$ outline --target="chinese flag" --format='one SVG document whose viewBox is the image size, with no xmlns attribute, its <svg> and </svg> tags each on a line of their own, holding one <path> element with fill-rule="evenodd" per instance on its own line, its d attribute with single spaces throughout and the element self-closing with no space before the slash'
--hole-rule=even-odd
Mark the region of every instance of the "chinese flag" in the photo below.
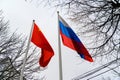
<svg viewBox="0 0 120 80">
<path fill-rule="evenodd" d="M 32 34 L 31 40 L 37 47 L 41 48 L 41 56 L 39 60 L 39 63 L 41 67 L 46 67 L 50 61 L 52 57 L 54 54 L 54 52 L 52 48 L 43 34 L 36 24 L 34 22 L 34 26 Z"/>
</svg>

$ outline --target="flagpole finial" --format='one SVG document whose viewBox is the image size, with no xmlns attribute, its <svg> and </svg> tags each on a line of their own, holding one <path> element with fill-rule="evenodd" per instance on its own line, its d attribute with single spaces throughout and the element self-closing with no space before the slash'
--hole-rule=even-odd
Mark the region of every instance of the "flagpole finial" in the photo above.
<svg viewBox="0 0 120 80">
<path fill-rule="evenodd" d="M 32 21 L 35 22 L 35 20 Z"/>
<path fill-rule="evenodd" d="M 59 11 L 56 12 L 59 14 Z"/>
</svg>

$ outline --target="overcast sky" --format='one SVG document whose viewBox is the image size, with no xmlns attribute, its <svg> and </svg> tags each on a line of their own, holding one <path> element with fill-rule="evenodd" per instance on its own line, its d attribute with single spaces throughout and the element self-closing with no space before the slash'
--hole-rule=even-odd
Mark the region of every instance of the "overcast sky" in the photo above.
<svg viewBox="0 0 120 80">
<path fill-rule="evenodd" d="M 46 76 L 46 80 L 59 80 L 59 73 L 58 62 L 59 64 L 58 57 L 58 50 L 57 46 L 58 46 L 57 40 L 58 42 L 57 35 L 58 37 L 57 26 L 57 10 L 54 8 L 46 7 L 42 7 L 44 6 L 40 4 L 38 7 L 38 4 L 35 2 L 25 2 L 25 0 L 0 0 L 0 9 L 4 10 L 3 11 L 3 14 L 5 18 L 5 19 L 10 21 L 10 25 L 9 26 L 11 31 L 13 31 L 17 30 L 18 35 L 19 34 L 22 34 L 26 36 L 28 36 L 30 32 L 30 29 L 32 24 L 32 20 L 35 20 L 36 23 L 39 27 L 43 33 L 44 34 L 51 45 L 55 53 L 54 57 L 52 59 L 49 64 L 47 69 L 41 72 L 41 74 L 37 74 L 41 77 L 44 75 Z M 66 80 L 71 80 L 73 78 L 94 68 L 93 66 L 97 66 L 96 64 L 90 63 L 84 60 L 79 57 L 78 56 L 76 52 L 66 47 L 61 44 L 62 50 L 63 72 L 63 79 Z M 63 17 L 62 12 L 60 12 L 61 15 L 64 19 L 64 15 Z"/>
</svg>

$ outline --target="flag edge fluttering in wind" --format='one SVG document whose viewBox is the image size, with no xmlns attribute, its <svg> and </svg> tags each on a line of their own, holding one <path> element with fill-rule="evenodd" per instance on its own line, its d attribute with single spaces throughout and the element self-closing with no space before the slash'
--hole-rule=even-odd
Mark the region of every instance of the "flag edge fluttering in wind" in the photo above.
<svg viewBox="0 0 120 80">
<path fill-rule="evenodd" d="M 35 44 L 37 47 L 41 48 L 41 56 L 39 60 L 39 65 L 42 67 L 46 67 L 49 63 L 54 54 L 54 52 L 51 46 L 42 32 L 36 23 L 33 24 L 33 29 L 32 33 L 31 42 Z M 47 59 L 47 60 L 46 61 L 46 59 Z"/>
<path fill-rule="evenodd" d="M 63 18 L 59 15 L 58 18 L 59 26 L 60 30 L 59 28 L 60 32 L 61 38 L 64 45 L 72 49 L 73 50 L 75 50 L 81 57 L 82 58 L 90 62 L 93 62 L 93 60 L 91 56 L 80 40 L 74 32 Z"/>
</svg>

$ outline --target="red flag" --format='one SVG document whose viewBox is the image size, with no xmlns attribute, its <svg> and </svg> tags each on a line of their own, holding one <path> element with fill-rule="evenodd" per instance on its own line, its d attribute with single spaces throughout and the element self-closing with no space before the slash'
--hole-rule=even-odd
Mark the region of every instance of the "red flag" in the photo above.
<svg viewBox="0 0 120 80">
<path fill-rule="evenodd" d="M 39 62 L 40 66 L 45 67 L 46 67 L 54 54 L 54 52 L 52 48 L 43 34 L 36 24 L 34 22 L 34 26 L 32 35 L 31 40 L 34 44 L 40 48 L 41 48 L 41 56 Z"/>
</svg>

